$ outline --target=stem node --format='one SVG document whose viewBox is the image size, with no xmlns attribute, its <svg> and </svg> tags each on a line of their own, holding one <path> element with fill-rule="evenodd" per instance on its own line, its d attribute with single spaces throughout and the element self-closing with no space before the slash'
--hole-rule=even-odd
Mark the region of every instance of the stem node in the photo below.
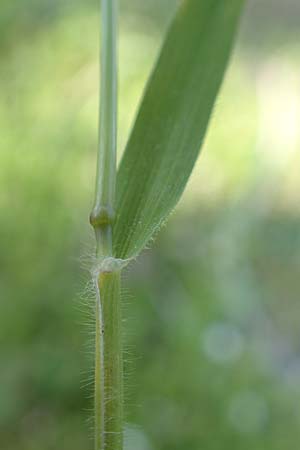
<svg viewBox="0 0 300 450">
<path fill-rule="evenodd" d="M 113 209 L 110 205 L 106 206 L 100 206 L 96 205 L 93 209 L 90 215 L 90 221 L 91 225 L 95 228 L 101 228 L 102 226 L 113 225 L 115 217 L 115 214 Z"/>
</svg>

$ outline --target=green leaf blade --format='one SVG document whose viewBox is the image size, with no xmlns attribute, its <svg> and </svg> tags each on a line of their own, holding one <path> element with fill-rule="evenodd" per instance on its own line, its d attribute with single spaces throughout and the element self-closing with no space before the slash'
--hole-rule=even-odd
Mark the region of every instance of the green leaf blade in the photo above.
<svg viewBox="0 0 300 450">
<path fill-rule="evenodd" d="M 229 57 L 242 6 L 244 0 L 185 0 L 180 7 L 167 36 L 157 63 L 148 83 L 138 115 L 119 168 L 117 178 L 116 208 L 117 218 L 114 230 L 114 255 L 122 259 L 134 257 L 144 248 L 176 205 L 185 187 L 199 153 L 216 97 L 220 87 Z"/>
</svg>

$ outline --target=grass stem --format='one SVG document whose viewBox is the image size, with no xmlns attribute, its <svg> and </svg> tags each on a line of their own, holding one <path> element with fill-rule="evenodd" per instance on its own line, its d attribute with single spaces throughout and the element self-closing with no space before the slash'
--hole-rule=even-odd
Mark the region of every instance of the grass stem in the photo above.
<svg viewBox="0 0 300 450">
<path fill-rule="evenodd" d="M 117 0 L 101 0 L 102 9 L 101 14 L 101 78 L 99 122 L 99 136 L 97 166 L 95 197 L 94 206 L 89 220 L 95 229 L 97 245 L 97 257 L 112 256 L 112 227 L 114 219 L 114 206 L 116 175 L 116 152 L 117 120 Z"/>
<path fill-rule="evenodd" d="M 107 272 L 99 271 L 94 276 L 94 281 L 96 292 L 95 317 L 96 328 L 95 339 L 95 374 L 94 397 L 95 429 L 95 450 L 122 450 L 123 402 L 123 370 L 121 336 L 120 287 L 120 271 Z M 97 163 L 95 198 L 94 204 L 90 217 L 90 221 L 95 230 L 96 242 L 96 255 L 99 262 L 105 258 L 113 256 L 112 250 L 116 175 L 117 79 L 117 0 L 101 0 L 101 90 L 99 120 L 99 139 Z"/>
<path fill-rule="evenodd" d="M 120 287 L 120 271 L 99 273 L 97 280 L 96 320 L 95 361 L 95 450 L 122 450 L 123 432 L 123 364 L 122 351 L 121 328 Z"/>
</svg>

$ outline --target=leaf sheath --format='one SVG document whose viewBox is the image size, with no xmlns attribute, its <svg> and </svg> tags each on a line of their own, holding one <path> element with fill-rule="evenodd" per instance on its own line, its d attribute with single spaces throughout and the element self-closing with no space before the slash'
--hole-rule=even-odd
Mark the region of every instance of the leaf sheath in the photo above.
<svg viewBox="0 0 300 450">
<path fill-rule="evenodd" d="M 96 303 L 96 326 L 95 349 L 95 450 L 122 450 L 123 410 L 123 371 L 122 350 L 121 327 L 120 286 L 120 271 L 115 272 L 102 272 L 95 281 L 97 294 Z"/>
</svg>

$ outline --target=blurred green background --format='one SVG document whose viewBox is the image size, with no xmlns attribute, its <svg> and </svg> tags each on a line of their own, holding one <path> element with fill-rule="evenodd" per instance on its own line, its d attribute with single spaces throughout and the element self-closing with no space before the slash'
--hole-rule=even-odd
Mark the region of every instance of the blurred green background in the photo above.
<svg viewBox="0 0 300 450">
<path fill-rule="evenodd" d="M 203 152 L 182 201 L 155 243 L 125 274 L 123 301 L 126 372 L 126 450 L 294 450 L 300 439 L 300 210 L 299 202 L 300 119 L 300 5 L 298 0 L 250 0 L 246 9 L 233 58 L 219 99 Z M 93 234 L 87 222 L 93 196 L 97 134 L 98 82 L 98 0 L 2 0 L 0 7 L 0 293 L 0 448 L 4 450 L 87 450 L 92 448 L 88 381 L 91 373 L 87 303 L 91 304 L 86 267 L 93 252 Z M 119 151 L 124 147 L 142 90 L 177 2 L 173 0 L 120 0 L 120 82 Z"/>
</svg>

